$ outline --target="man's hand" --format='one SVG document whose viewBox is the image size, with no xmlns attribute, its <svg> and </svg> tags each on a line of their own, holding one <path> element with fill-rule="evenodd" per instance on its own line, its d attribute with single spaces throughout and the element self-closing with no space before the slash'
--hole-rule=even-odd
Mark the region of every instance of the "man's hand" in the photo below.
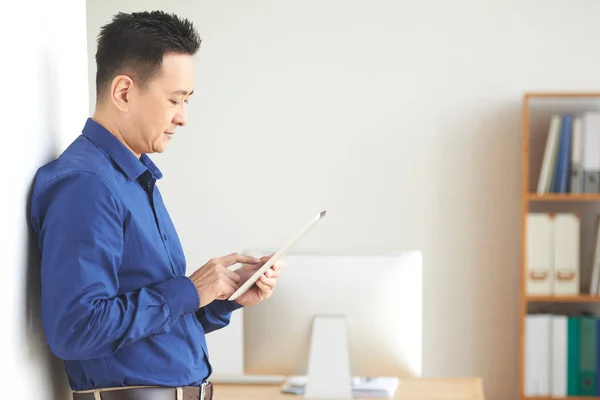
<svg viewBox="0 0 600 400">
<path fill-rule="evenodd" d="M 203 307 L 215 300 L 223 300 L 229 297 L 237 290 L 240 279 L 239 274 L 228 269 L 228 267 L 238 263 L 243 263 L 251 267 L 258 265 L 265 265 L 262 261 L 253 257 L 232 253 L 232 254 L 210 260 L 203 266 L 194 272 L 190 277 L 192 281 L 197 288 L 200 300 L 200 307 Z"/>
<path fill-rule="evenodd" d="M 281 268 L 286 265 L 282 258 L 280 259 L 257 280 L 255 284 L 236 300 L 237 303 L 243 306 L 251 306 L 267 299 L 272 295 L 276 285 L 276 278 L 279 276 Z M 239 275 L 240 279 L 237 286 L 241 286 L 246 281 L 272 257 L 272 254 L 261 258 L 259 264 L 247 264 L 234 271 Z"/>
</svg>

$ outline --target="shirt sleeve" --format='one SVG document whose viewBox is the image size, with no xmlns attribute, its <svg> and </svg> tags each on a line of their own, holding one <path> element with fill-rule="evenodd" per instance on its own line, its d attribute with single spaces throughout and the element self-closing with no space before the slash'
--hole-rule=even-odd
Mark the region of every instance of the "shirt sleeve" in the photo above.
<svg viewBox="0 0 600 400">
<path fill-rule="evenodd" d="M 41 317 L 47 340 L 53 353 L 64 360 L 82 360 L 110 355 L 124 346 L 149 336 L 168 332 L 183 314 L 195 312 L 199 307 L 198 293 L 190 278 L 183 276 L 175 277 L 161 283 L 130 292 L 120 292 L 118 275 L 124 243 L 123 231 L 125 213 L 120 203 L 100 176 L 89 172 L 74 172 L 59 177 L 37 190 L 32 198 L 31 221 L 40 248 L 42 289 L 41 298 Z"/>
<path fill-rule="evenodd" d="M 196 311 L 196 315 L 202 326 L 206 334 L 225 327 L 229 324 L 232 312 L 243 307 L 235 301 L 223 300 L 216 300 Z"/>
</svg>

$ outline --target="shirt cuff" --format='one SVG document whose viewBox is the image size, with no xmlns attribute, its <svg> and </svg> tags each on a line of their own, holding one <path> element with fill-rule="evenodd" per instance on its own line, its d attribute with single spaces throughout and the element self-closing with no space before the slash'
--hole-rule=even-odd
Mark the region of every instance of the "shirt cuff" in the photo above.
<svg viewBox="0 0 600 400">
<path fill-rule="evenodd" d="M 170 310 L 171 316 L 174 320 L 185 314 L 194 312 L 199 309 L 200 303 L 198 292 L 192 281 L 186 276 L 179 276 L 155 286 L 156 290 L 164 297 Z"/>
<path fill-rule="evenodd" d="M 235 301 L 223 300 L 215 300 L 207 306 L 212 310 L 215 315 L 224 315 L 232 312 L 243 307 L 243 306 Z"/>
</svg>

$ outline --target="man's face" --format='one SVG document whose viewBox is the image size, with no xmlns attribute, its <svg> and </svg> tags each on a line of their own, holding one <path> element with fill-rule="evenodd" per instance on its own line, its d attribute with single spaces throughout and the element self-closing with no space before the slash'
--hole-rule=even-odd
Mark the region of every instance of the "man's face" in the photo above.
<svg viewBox="0 0 600 400">
<path fill-rule="evenodd" d="M 178 126 L 184 126 L 187 121 L 186 107 L 187 101 L 193 90 L 193 60 L 190 55 L 170 54 L 163 58 L 162 70 L 143 88 L 134 86 L 130 93 L 128 100 L 128 112 L 123 115 L 124 121 L 123 137 L 131 149 L 138 154 L 155 152 L 160 153 L 164 151 Z"/>
</svg>

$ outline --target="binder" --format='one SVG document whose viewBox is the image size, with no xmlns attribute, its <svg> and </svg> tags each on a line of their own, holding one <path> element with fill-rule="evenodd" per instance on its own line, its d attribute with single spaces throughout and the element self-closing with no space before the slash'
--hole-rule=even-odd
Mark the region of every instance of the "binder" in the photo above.
<svg viewBox="0 0 600 400">
<path fill-rule="evenodd" d="M 538 341 L 536 340 L 539 334 L 538 329 L 538 325 L 539 317 L 536 315 L 527 315 L 525 319 L 525 341 L 524 370 L 524 395 L 528 397 L 533 397 L 538 395 L 538 376 L 541 364 L 540 365 L 537 347 Z"/>
<path fill-rule="evenodd" d="M 582 117 L 574 117 L 573 122 L 571 156 L 571 170 L 570 193 L 583 193 L 584 183 L 584 174 L 582 168 Z"/>
<path fill-rule="evenodd" d="M 556 193 L 566 193 L 569 191 L 570 173 L 570 165 L 572 139 L 573 117 L 568 114 L 562 116 L 562 118 L 560 139 L 555 169 L 555 174 L 553 182 L 552 191 Z"/>
<path fill-rule="evenodd" d="M 553 390 L 552 375 L 552 351 L 553 347 L 552 336 L 552 326 L 553 316 L 549 314 L 531 314 L 526 316 L 525 339 L 526 344 L 525 363 L 525 381 L 524 394 L 529 397 L 540 396 L 550 396 Z"/>
<path fill-rule="evenodd" d="M 582 117 L 583 133 L 583 140 L 582 144 L 583 150 L 583 155 L 584 191 L 588 193 L 600 193 L 600 112 L 585 112 Z"/>
<path fill-rule="evenodd" d="M 527 245 L 526 250 L 526 270 L 527 274 L 526 289 L 527 294 L 532 295 L 551 295 L 553 288 L 553 281 L 554 277 L 552 263 L 554 241 L 553 236 L 553 223 L 552 216 L 548 213 L 529 213 L 527 217 L 526 224 Z"/>
<path fill-rule="evenodd" d="M 552 390 L 551 381 L 552 372 L 551 353 L 552 345 L 551 341 L 552 315 L 548 314 L 540 314 L 538 316 L 536 337 L 534 339 L 537 343 L 537 350 L 536 354 L 538 358 L 539 366 L 538 374 L 537 391 L 538 396 L 549 396 Z"/>
<path fill-rule="evenodd" d="M 578 295 L 580 282 L 580 220 L 578 215 L 574 213 L 558 213 L 554 216 L 553 239 L 553 260 L 554 276 L 553 283 L 554 287 L 553 292 L 556 295 Z"/>
<path fill-rule="evenodd" d="M 579 377 L 580 355 L 580 316 L 569 316 L 567 319 L 567 396 L 577 396 L 579 392 Z"/>
<path fill-rule="evenodd" d="M 578 396 L 595 396 L 597 388 L 597 374 L 596 357 L 597 353 L 596 346 L 596 335 L 597 323 L 595 317 L 585 316 L 580 319 L 580 328 L 579 369 Z"/>
<path fill-rule="evenodd" d="M 556 166 L 556 154 L 558 153 L 558 149 L 561 127 L 561 119 L 560 115 L 554 115 L 551 119 L 551 121 L 546 142 L 545 150 L 544 154 L 538 182 L 537 193 L 542 194 L 550 192 L 552 188 L 552 184 L 554 177 L 554 173 Z"/>
<path fill-rule="evenodd" d="M 599 295 L 600 277 L 600 216 L 598 216 L 596 220 L 595 246 L 594 247 L 592 263 L 592 273 L 590 285 L 590 295 Z"/>
<path fill-rule="evenodd" d="M 551 391 L 550 395 L 556 397 L 566 397 L 567 393 L 567 378 L 568 374 L 567 363 L 567 359 L 568 355 L 567 350 L 568 341 L 567 334 L 567 316 L 563 315 L 553 315 L 551 323 Z"/>
</svg>

